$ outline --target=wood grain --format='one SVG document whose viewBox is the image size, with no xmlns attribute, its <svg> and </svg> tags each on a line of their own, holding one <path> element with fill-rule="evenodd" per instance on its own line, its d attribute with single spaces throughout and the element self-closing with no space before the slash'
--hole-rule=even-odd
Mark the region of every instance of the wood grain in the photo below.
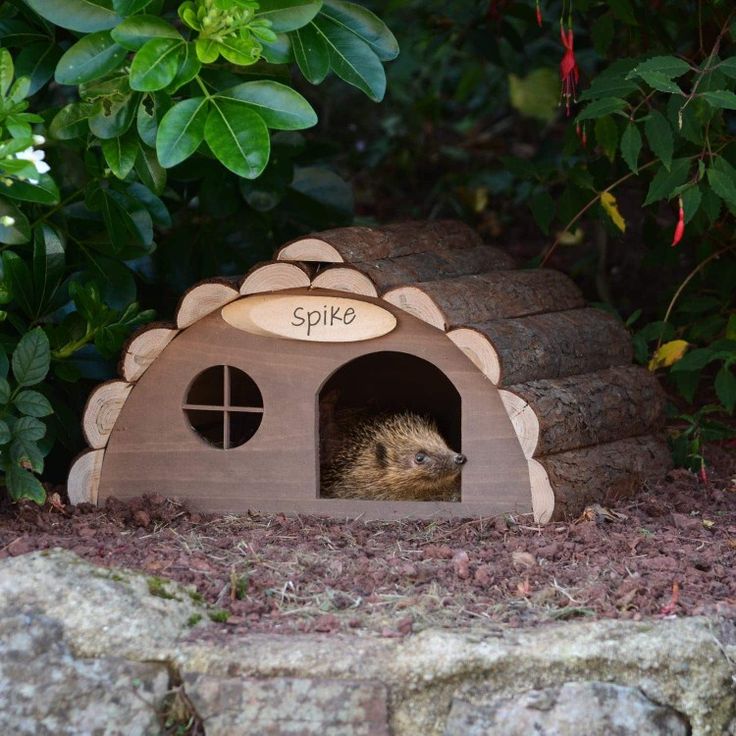
<svg viewBox="0 0 736 736">
<path fill-rule="evenodd" d="M 176 324 L 179 329 L 188 327 L 207 315 L 235 299 L 240 295 L 238 290 L 231 280 L 213 280 L 198 284 L 184 294 L 177 308 Z"/>
<path fill-rule="evenodd" d="M 68 475 L 67 488 L 70 503 L 74 504 L 87 503 L 96 504 L 98 499 L 98 490 L 105 451 L 101 449 L 94 450 L 90 449 L 83 452 L 75 458 Z"/>
<path fill-rule="evenodd" d="M 85 438 L 90 447 L 96 449 L 105 447 L 121 410 L 132 388 L 132 384 L 121 380 L 113 380 L 101 384 L 91 393 L 87 401 L 83 415 L 82 427 Z"/>
<path fill-rule="evenodd" d="M 246 295 L 287 289 L 309 287 L 310 279 L 304 268 L 292 263 L 274 262 L 256 266 L 245 278 L 239 289 L 240 295 Z"/>
<path fill-rule="evenodd" d="M 148 325 L 134 334 L 124 347 L 119 369 L 119 373 L 124 380 L 130 383 L 137 381 L 145 371 L 175 336 L 180 332 L 169 324 L 160 323 L 152 325 Z"/>
<path fill-rule="evenodd" d="M 351 267 L 332 267 L 321 271 L 312 281 L 312 288 L 342 291 L 372 297 L 377 297 L 378 293 L 374 283 L 358 269 Z"/>
</svg>

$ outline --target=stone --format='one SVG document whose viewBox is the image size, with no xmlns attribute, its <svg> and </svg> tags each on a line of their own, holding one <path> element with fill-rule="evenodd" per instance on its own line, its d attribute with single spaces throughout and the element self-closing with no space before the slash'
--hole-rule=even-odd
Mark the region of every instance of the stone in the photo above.
<svg viewBox="0 0 736 736">
<path fill-rule="evenodd" d="M 389 736 L 386 690 L 380 682 L 299 678 L 271 678 L 263 680 L 252 678 L 233 678 L 191 674 L 183 680 L 187 696 L 202 720 L 207 736 L 229 736 L 233 734 L 267 734 L 271 736 L 293 735 L 304 736 Z"/>
<path fill-rule="evenodd" d="M 28 613 L 0 618 L 0 733 L 16 736 L 84 736 L 88 734 L 124 734 L 128 736 L 141 736 L 160 733 L 159 715 L 169 686 L 169 672 L 163 664 L 138 663 L 112 657 L 92 659 L 76 659 L 64 641 L 62 625 L 45 616 Z"/>
<path fill-rule="evenodd" d="M 515 696 L 498 698 L 492 694 L 474 698 L 472 702 L 457 697 L 453 701 L 444 736 L 581 736 L 689 736 L 690 730 L 687 720 L 671 708 L 654 703 L 635 688 L 601 682 L 568 682 L 562 686 L 529 691 Z"/>
</svg>

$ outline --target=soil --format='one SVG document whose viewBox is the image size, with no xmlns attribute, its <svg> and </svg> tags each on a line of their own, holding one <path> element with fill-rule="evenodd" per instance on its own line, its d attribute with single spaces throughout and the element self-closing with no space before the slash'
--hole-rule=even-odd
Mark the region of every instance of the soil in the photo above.
<svg viewBox="0 0 736 736">
<path fill-rule="evenodd" d="M 368 631 L 396 638 L 429 627 L 471 626 L 480 622 L 524 626 L 577 618 L 641 618 L 716 613 L 736 615 L 736 450 L 725 444 L 709 451 L 714 464 L 707 484 L 686 470 L 674 470 L 655 487 L 644 489 L 635 499 L 614 509 L 591 507 L 578 520 L 538 527 L 522 515 L 470 520 L 374 522 L 274 515 L 217 516 L 194 513 L 175 501 L 152 495 L 126 504 L 112 500 L 105 508 L 64 506 L 57 498 L 42 509 L 30 503 L 0 508 L 0 558 L 53 547 L 67 548 L 95 564 L 128 568 L 193 586 L 227 620 L 208 635 L 251 632 L 307 632 Z"/>
</svg>

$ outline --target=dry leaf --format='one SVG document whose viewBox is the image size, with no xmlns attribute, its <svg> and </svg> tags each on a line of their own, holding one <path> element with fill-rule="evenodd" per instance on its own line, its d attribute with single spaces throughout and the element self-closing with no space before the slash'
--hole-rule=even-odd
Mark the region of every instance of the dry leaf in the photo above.
<svg viewBox="0 0 736 736">
<path fill-rule="evenodd" d="M 609 192 L 602 192 L 600 198 L 602 207 L 616 227 L 623 233 L 626 229 L 626 223 L 619 210 L 617 201 L 614 195 Z"/>
<path fill-rule="evenodd" d="M 533 567 L 536 563 L 535 557 L 531 554 L 527 552 L 519 551 L 514 551 L 512 554 L 512 562 L 514 566 L 520 567 Z"/>
<path fill-rule="evenodd" d="M 702 519 L 702 524 L 704 528 L 709 529 L 713 528 L 716 524 L 717 523 L 713 520 L 707 519 Z"/>
<path fill-rule="evenodd" d="M 689 345 L 687 341 L 678 339 L 663 344 L 656 350 L 648 365 L 648 370 L 653 371 L 662 367 L 668 367 L 679 361 L 685 354 Z"/>
</svg>

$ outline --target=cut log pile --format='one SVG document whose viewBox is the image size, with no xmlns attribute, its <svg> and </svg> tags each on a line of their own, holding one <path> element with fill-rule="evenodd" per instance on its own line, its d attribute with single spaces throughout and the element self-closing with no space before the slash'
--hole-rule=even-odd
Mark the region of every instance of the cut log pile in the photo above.
<svg viewBox="0 0 736 736">
<path fill-rule="evenodd" d="M 569 278 L 552 270 L 518 270 L 506 252 L 483 244 L 473 231 L 457 222 L 406 223 L 380 228 L 355 227 L 323 232 L 285 245 L 276 256 L 281 262 L 294 260 L 320 264 L 321 272 L 312 284 L 380 297 L 443 331 L 498 389 L 529 463 L 532 494 L 540 498 L 555 494 L 554 515 L 579 514 L 588 502 L 602 502 L 632 492 L 649 478 L 662 478 L 671 462 L 662 436 L 664 397 L 656 380 L 646 369 L 632 365 L 632 348 L 627 329 L 612 315 L 586 306 L 581 293 Z"/>
</svg>

